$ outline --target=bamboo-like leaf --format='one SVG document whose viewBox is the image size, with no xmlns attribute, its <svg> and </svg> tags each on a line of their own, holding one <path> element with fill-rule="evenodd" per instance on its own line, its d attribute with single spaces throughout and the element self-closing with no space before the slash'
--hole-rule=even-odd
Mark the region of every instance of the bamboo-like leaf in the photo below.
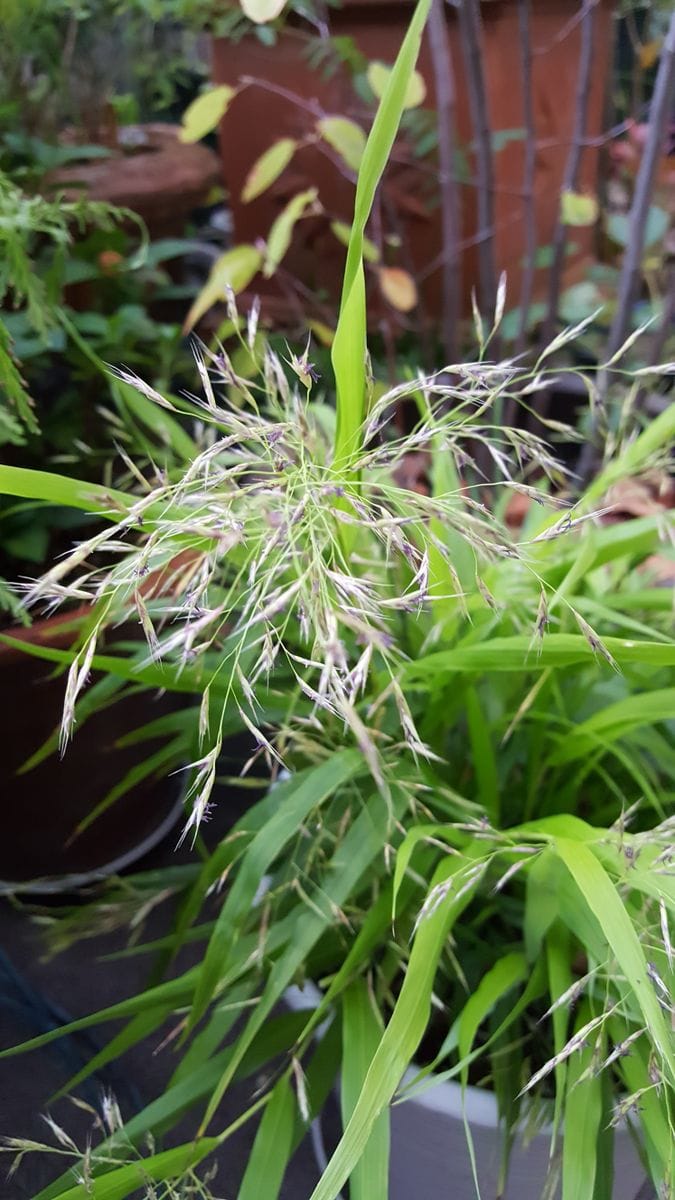
<svg viewBox="0 0 675 1200">
<path fill-rule="evenodd" d="M 296 1101 L 288 1076 L 284 1075 L 276 1084 L 267 1103 L 253 1146 L 238 1195 L 238 1200 L 274 1200 L 278 1197 L 292 1146 L 296 1112 Z"/>
<path fill-rule="evenodd" d="M 650 1058 L 647 1044 L 641 1039 L 631 1045 L 631 1053 L 617 1059 L 617 1069 L 623 1081 L 627 1095 L 640 1095 L 637 1115 L 644 1135 L 650 1173 L 656 1184 L 675 1178 L 675 1139 L 666 1109 L 653 1085 L 650 1069 Z M 610 1016 L 609 1031 L 617 1045 L 624 1040 L 626 1031 L 625 1022 Z"/>
<path fill-rule="evenodd" d="M 382 1021 L 365 980 L 359 977 L 345 990 L 342 1000 L 343 1027 L 342 1031 L 343 1051 L 343 1063 L 340 1092 L 342 1124 L 346 1128 L 358 1101 L 369 1067 L 382 1036 Z M 350 1200 L 388 1200 L 389 1148 L 389 1114 L 385 1111 L 375 1121 L 362 1156 L 351 1173 L 349 1185 Z"/>
<path fill-rule="evenodd" d="M 560 921 L 556 921 L 548 932 L 545 941 L 545 947 L 549 992 L 552 1006 L 572 985 L 570 934 Z M 552 1137 L 553 1150 L 561 1122 L 565 1097 L 567 1074 L 567 1058 L 559 1060 L 554 1070 L 555 1080 L 555 1096 Z M 553 1032 L 553 1046 L 555 1054 L 559 1056 L 566 1043 L 569 1015 L 568 1011 L 564 1005 L 557 1005 L 551 1016 Z"/>
<path fill-rule="evenodd" d="M 398 848 L 396 855 L 392 893 L 392 921 L 395 920 L 398 895 L 412 855 L 417 845 L 422 841 L 430 837 L 444 837 L 452 841 L 453 831 L 448 825 L 430 823 L 417 825 L 408 830 Z"/>
<path fill-rule="evenodd" d="M 573 761 L 586 756 L 600 744 L 607 745 L 642 726 L 673 719 L 675 715 L 675 688 L 635 693 L 597 712 L 586 721 L 575 726 L 572 733 L 551 756 L 550 762 L 557 765 Z"/>
<path fill-rule="evenodd" d="M 91 670 L 105 672 L 125 680 L 152 688 L 160 689 L 170 687 L 172 691 L 182 692 L 190 694 L 199 693 L 204 685 L 204 672 L 187 669 L 180 672 L 176 671 L 171 664 L 153 664 L 141 665 L 140 660 L 128 656 L 102 655 L 94 655 L 91 664 Z M 20 650 L 33 657 L 47 661 L 67 665 L 73 660 L 74 652 L 22 641 L 10 636 L 0 634 L 0 642 Z"/>
<path fill-rule="evenodd" d="M 490 729 L 475 688 L 469 687 L 466 693 L 466 711 L 473 762 L 475 766 L 477 789 L 476 798 L 494 824 L 499 823 L 499 785 L 497 764 L 490 734 Z"/>
<path fill-rule="evenodd" d="M 524 955 L 518 951 L 506 955 L 494 964 L 481 980 L 477 988 L 472 994 L 460 1014 L 458 1029 L 458 1052 L 463 1062 L 461 1073 L 462 1088 L 466 1088 L 468 1082 L 469 1064 L 468 1058 L 472 1051 L 475 1038 L 482 1023 L 494 1009 L 500 1000 L 527 977 L 528 965 Z"/>
<path fill-rule="evenodd" d="M 225 114 L 236 93 L 235 89 L 228 85 L 221 85 L 210 89 L 199 96 L 190 104 L 183 115 L 180 140 L 185 143 L 191 143 L 199 141 L 214 129 Z"/>
<path fill-rule="evenodd" d="M 0 1058 L 10 1057 L 31 1050 L 38 1049 L 62 1037 L 110 1020 L 124 1019 L 135 1016 L 139 1012 L 157 1007 L 165 1003 L 175 1007 L 184 1004 L 190 999 L 197 976 L 197 968 L 191 968 L 178 978 L 147 989 L 143 992 L 85 1017 L 79 1018 L 59 1028 L 51 1030 L 25 1042 L 0 1051 Z"/>
<path fill-rule="evenodd" d="M 658 1051 L 666 1074 L 672 1086 L 675 1082 L 675 1054 L 671 1034 L 668 1029 L 652 983 L 649 978 L 644 952 L 631 919 L 612 881 L 588 845 L 559 837 L 555 841 L 556 852 L 568 870 L 591 912 L 597 921 L 642 1013 L 654 1045 Z"/>
<path fill-rule="evenodd" d="M 591 1043 L 570 1057 L 568 1065 L 562 1162 L 562 1200 L 594 1200 L 598 1144 L 602 1111 L 602 1085 L 600 1077 L 593 1072 L 594 1038 Z M 581 1029 L 593 1016 L 588 1003 L 582 1003 L 579 1008 L 575 1029 Z"/>
<path fill-rule="evenodd" d="M 340 116 L 329 116 L 320 119 L 317 123 L 317 129 L 320 135 L 339 155 L 349 169 L 355 172 L 359 170 L 362 161 L 366 143 L 366 137 L 360 125 L 348 118 Z"/>
<path fill-rule="evenodd" d="M 299 220 L 306 215 L 308 210 L 314 208 L 316 204 L 318 193 L 316 188 L 310 188 L 298 194 L 291 199 L 273 223 L 267 239 L 267 247 L 263 272 L 264 276 L 268 278 L 272 276 L 284 257 L 290 245 L 294 227 Z"/>
<path fill-rule="evenodd" d="M 383 842 L 392 816 L 396 817 L 403 809 L 404 798 L 393 800 L 393 814 L 379 793 L 363 800 L 362 810 L 351 826 L 331 861 L 321 886 L 320 902 L 322 911 L 317 908 L 304 908 L 292 913 L 293 936 L 284 951 L 273 964 L 263 993 L 236 1044 L 233 1059 L 212 1094 L 201 1128 L 205 1129 L 213 1117 L 241 1059 L 300 968 L 326 928 L 334 922 L 334 911 L 345 902 L 364 873 L 381 859 Z"/>
<path fill-rule="evenodd" d="M 120 521 L 135 502 L 136 498 L 120 491 L 92 483 L 54 474 L 46 471 L 0 465 L 0 493 L 35 500 L 45 501 L 52 504 L 105 515 L 112 521 Z"/>
<path fill-rule="evenodd" d="M 228 287 L 236 294 L 245 289 L 259 270 L 263 260 L 261 251 L 257 247 L 247 244 L 240 244 L 227 251 L 216 260 L 212 267 L 206 283 L 195 299 L 185 319 L 183 333 L 189 332 L 207 311 L 217 303 L 225 300 Z"/>
<path fill-rule="evenodd" d="M 179 1178 L 213 1152 L 219 1145 L 218 1138 L 204 1138 L 198 1141 L 189 1143 L 140 1159 L 136 1162 L 112 1170 L 104 1175 L 76 1185 L 56 1194 L 55 1200 L 124 1200 L 149 1181 L 156 1182 Z"/>
<path fill-rule="evenodd" d="M 242 203 L 248 203 L 263 193 L 277 180 L 291 160 L 297 147 L 297 141 L 292 138 L 281 138 L 274 142 L 255 162 L 248 173 L 241 195 Z"/>
<path fill-rule="evenodd" d="M 449 677 L 455 672 L 480 672 L 529 671 L 536 673 L 550 666 L 567 666 L 596 660 L 596 653 L 583 636 L 576 634 L 552 633 L 545 636 L 540 648 L 533 649 L 531 637 L 524 635 L 500 636 L 422 656 L 404 667 L 405 675 L 410 679 L 438 672 Z M 619 665 L 634 663 L 666 667 L 675 666 L 675 644 L 640 640 L 632 640 L 610 637 L 603 639 L 603 644 Z"/>
<path fill-rule="evenodd" d="M 479 855 L 474 851 L 468 860 L 451 859 L 441 863 L 433 876 L 430 894 L 447 886 L 447 892 L 435 909 L 420 921 L 402 987 L 391 1018 L 374 1056 L 352 1116 L 339 1144 L 310 1200 L 334 1200 L 362 1155 L 375 1122 L 390 1101 L 425 1032 L 429 1016 L 432 989 L 439 957 L 454 922 L 470 900 L 473 888 L 469 886 L 457 900 L 453 894 L 454 877 Z"/>
<path fill-rule="evenodd" d="M 611 486 L 619 480 L 635 474 L 657 453 L 667 446 L 672 445 L 675 434 L 675 403 L 671 403 L 663 412 L 649 422 L 642 433 L 634 441 L 630 442 L 616 455 L 612 459 L 589 486 L 584 494 L 583 502 L 586 507 L 590 507 L 609 490 Z"/>
<path fill-rule="evenodd" d="M 344 751 L 319 766 L 301 772 L 275 789 L 275 811 L 258 832 L 241 860 L 232 886 L 220 913 L 201 968 L 188 1028 L 193 1028 L 205 1011 L 221 977 L 229 968 L 230 956 L 243 921 L 248 914 L 263 875 L 310 814 L 362 769 L 363 761 L 359 751 Z"/>
<path fill-rule="evenodd" d="M 80 1083 L 112 1061 L 118 1058 L 129 1049 L 158 1030 L 172 1011 L 170 1007 L 164 1005 L 146 1010 L 135 1015 L 123 1030 L 116 1035 L 99 1051 L 88 1059 L 84 1067 L 68 1080 L 51 1099 L 56 1099 L 63 1095 L 73 1093 Z"/>
<path fill-rule="evenodd" d="M 400 122 L 430 7 L 431 0 L 419 0 L 387 84 L 368 138 L 359 170 L 354 213 L 345 269 L 339 318 L 332 349 L 332 358 L 337 390 L 337 421 L 334 454 L 334 462 L 345 464 L 358 452 L 360 430 L 364 414 L 366 375 L 366 311 L 363 260 L 363 238 L 377 187 L 387 162 Z"/>
</svg>

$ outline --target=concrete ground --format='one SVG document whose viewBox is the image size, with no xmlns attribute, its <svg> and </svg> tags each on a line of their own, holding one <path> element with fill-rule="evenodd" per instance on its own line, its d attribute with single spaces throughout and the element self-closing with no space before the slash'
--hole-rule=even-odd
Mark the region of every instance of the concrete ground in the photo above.
<svg viewBox="0 0 675 1200">
<path fill-rule="evenodd" d="M 44 940 L 29 911 L 3 899 L 0 903 L 0 1047 L 4 1049 L 43 1031 L 51 1009 L 73 1019 L 131 996 L 143 987 L 150 963 L 145 955 L 105 963 L 101 958 L 126 944 L 120 932 L 89 939 L 48 960 L 44 958 Z M 48 1101 L 120 1026 L 119 1022 L 20 1056 L 0 1060 L 0 1136 L 54 1142 L 43 1116 L 48 1111 L 79 1145 L 85 1145 L 92 1119 L 64 1098 L 50 1105 Z M 175 1066 L 175 1052 L 171 1046 L 155 1053 L 164 1033 L 145 1039 L 78 1093 L 87 1101 L 96 1105 L 104 1088 L 113 1091 L 126 1119 L 159 1093 Z M 0 1196 L 5 1200 L 30 1200 L 69 1164 L 63 1157 L 31 1153 L 11 1179 L 6 1179 L 12 1156 L 8 1154 L 0 1164 Z M 218 1200 L 235 1200 L 255 1132 L 255 1121 L 236 1133 L 223 1147 L 217 1158 L 218 1172 L 210 1187 Z M 308 1200 L 318 1175 L 310 1142 L 301 1146 L 289 1167 L 281 1194 L 282 1200 Z M 260 1080 L 253 1078 L 227 1092 L 216 1124 L 222 1129 L 246 1107 Z M 220 797 L 217 814 L 209 830 L 211 839 L 235 821 L 246 801 L 246 795 L 228 793 Z M 190 851 L 175 852 L 176 835 L 172 834 L 138 866 L 145 868 L 173 865 Z M 170 927 L 171 914 L 166 904 L 148 921 L 147 937 L 158 937 Z M 195 1119 L 186 1118 L 170 1141 L 186 1140 L 194 1133 Z"/>
</svg>

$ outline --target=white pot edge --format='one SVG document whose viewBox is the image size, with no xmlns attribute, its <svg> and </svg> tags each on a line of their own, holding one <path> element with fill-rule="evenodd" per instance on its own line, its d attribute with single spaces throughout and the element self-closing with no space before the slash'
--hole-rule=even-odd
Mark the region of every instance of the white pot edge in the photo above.
<svg viewBox="0 0 675 1200">
<path fill-rule="evenodd" d="M 496 1096 L 487 1090 L 468 1085 L 463 1091 L 459 1083 L 448 1079 L 429 1083 L 425 1090 L 400 1101 L 399 1105 L 412 1104 L 438 1114 L 461 1122 L 465 1119 L 472 1126 L 496 1129 L 500 1126 Z M 295 986 L 288 988 L 284 994 L 284 1001 L 293 1011 L 314 1010 L 322 999 L 320 989 L 311 981 L 307 980 L 302 988 Z M 420 1071 L 412 1067 L 405 1072 L 403 1083 L 409 1086 L 417 1077 Z"/>
</svg>

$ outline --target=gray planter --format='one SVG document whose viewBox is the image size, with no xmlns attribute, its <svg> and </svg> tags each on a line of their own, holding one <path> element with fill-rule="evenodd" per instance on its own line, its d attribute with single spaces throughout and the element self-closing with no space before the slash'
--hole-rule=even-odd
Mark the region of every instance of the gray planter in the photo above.
<svg viewBox="0 0 675 1200">
<path fill-rule="evenodd" d="M 481 1200 L 543 1200 L 550 1150 L 550 1130 L 543 1129 L 528 1140 L 517 1139 L 511 1154 L 508 1182 L 504 1193 L 498 1192 L 501 1144 L 496 1097 L 486 1090 L 468 1086 L 462 1100 L 461 1086 L 451 1080 L 431 1084 L 407 1100 L 394 1104 L 390 1110 L 391 1134 L 389 1200 L 477 1200 L 464 1122 L 465 1117 L 471 1131 Z M 645 1178 L 632 1137 L 624 1125 L 616 1130 L 615 1137 L 613 1200 L 636 1200 Z M 316 1007 L 321 998 L 320 990 L 307 981 L 302 990 L 294 986 L 286 992 L 285 1002 L 294 1010 Z M 320 1169 L 325 1165 L 321 1131 L 317 1121 L 312 1135 Z M 417 1074 L 411 1069 L 403 1083 L 411 1084 Z M 557 1200 L 559 1190 L 547 1200 Z"/>
<path fill-rule="evenodd" d="M 461 1086 L 451 1081 L 437 1083 L 421 1094 L 391 1108 L 390 1200 L 477 1200 L 462 1113 Z M 471 1133 L 482 1200 L 540 1200 L 544 1194 L 550 1147 L 550 1131 L 542 1130 L 527 1143 L 518 1139 L 512 1150 L 507 1186 L 501 1197 L 498 1189 L 501 1143 L 495 1095 L 482 1089 L 469 1087 L 465 1093 L 464 1110 Z M 626 1127 L 616 1130 L 615 1144 L 613 1200 L 635 1200 L 645 1176 L 631 1137 Z"/>
</svg>

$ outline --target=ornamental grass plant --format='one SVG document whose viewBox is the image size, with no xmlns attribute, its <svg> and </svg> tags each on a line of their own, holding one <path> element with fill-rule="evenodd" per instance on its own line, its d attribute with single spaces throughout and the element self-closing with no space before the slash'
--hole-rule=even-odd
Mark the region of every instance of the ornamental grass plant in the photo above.
<svg viewBox="0 0 675 1200">
<path fill-rule="evenodd" d="M 370 394 L 361 238 L 395 133 L 429 5 L 421 0 L 387 86 L 362 161 L 334 354 L 336 410 L 319 397 L 309 349 L 284 361 L 257 340 L 255 309 L 240 335 L 260 368 L 255 382 L 240 379 L 222 348 L 197 348 L 200 393 L 188 402 L 202 425 L 192 461 L 148 473 L 127 462 L 136 489 L 110 491 L 42 474 L 0 469 L 5 491 L 97 510 L 103 527 L 24 591 L 30 606 L 87 605 L 73 651 L 33 650 L 67 669 L 61 749 L 96 704 L 128 689 L 175 689 L 196 698 L 187 713 L 149 722 L 137 737 L 173 734 L 152 770 L 191 765 L 183 836 L 201 848 L 201 858 L 164 881 L 178 906 L 170 936 L 144 948 L 154 963 L 154 980 L 144 991 L 67 1028 L 119 1019 L 121 1031 L 71 1084 L 170 1023 L 173 1074 L 164 1092 L 139 1112 L 106 1123 L 101 1142 L 34 1200 L 80 1200 L 193 1187 L 194 1171 L 248 1119 L 260 1119 L 238 1198 L 278 1196 L 287 1163 L 336 1084 L 341 1085 L 344 1132 L 310 1200 L 334 1200 L 348 1183 L 350 1200 L 386 1200 L 388 1185 L 388 1113 L 391 1102 L 444 1077 L 494 1090 L 504 1130 L 504 1177 L 513 1140 L 525 1122 L 551 1126 L 550 1189 L 561 1176 L 563 1200 L 610 1198 L 613 1133 L 629 1124 L 658 1194 L 673 1196 L 675 1052 L 673 1033 L 673 679 L 672 594 L 650 577 L 649 556 L 670 552 L 665 514 L 611 525 L 612 486 L 668 460 L 675 422 L 675 405 L 637 434 L 631 404 L 644 379 L 622 376 L 620 354 L 605 364 L 624 400 L 601 473 L 580 495 L 544 438 L 501 425 L 501 414 L 550 385 L 552 356 L 580 330 L 561 332 L 533 365 L 490 361 L 490 332 L 478 314 L 482 357 L 430 377 L 408 378 L 381 399 Z M 252 737 L 253 753 L 244 770 L 275 783 L 209 852 L 201 842 L 225 736 L 240 728 Z M 157 891 L 157 878 L 141 875 L 112 890 L 121 924 Z M 322 996 L 308 1012 L 279 1012 L 287 988 L 310 980 Z M 249 1105 L 225 1128 L 220 1103 L 234 1082 L 249 1079 Z M 100 635 L 132 618 L 145 639 L 99 652 Z M 411 433 L 398 437 L 388 417 L 402 395 L 414 401 L 419 418 Z M 174 405 L 129 372 L 119 374 L 168 421 Z M 413 491 L 400 477 L 412 452 L 425 455 L 427 487 Z M 176 975 L 171 964 L 188 940 L 204 947 L 196 966 Z M 516 535 L 504 518 L 514 492 L 532 501 Z M 161 1141 L 188 1112 L 193 1139 L 165 1151 Z M 97 923 L 95 904 L 64 936 Z M 34 1049 L 66 1031 L 58 1030 L 9 1051 Z M 491 327 L 498 327 L 505 299 L 502 287 Z M 583 372 L 592 403 L 595 379 Z"/>
</svg>

